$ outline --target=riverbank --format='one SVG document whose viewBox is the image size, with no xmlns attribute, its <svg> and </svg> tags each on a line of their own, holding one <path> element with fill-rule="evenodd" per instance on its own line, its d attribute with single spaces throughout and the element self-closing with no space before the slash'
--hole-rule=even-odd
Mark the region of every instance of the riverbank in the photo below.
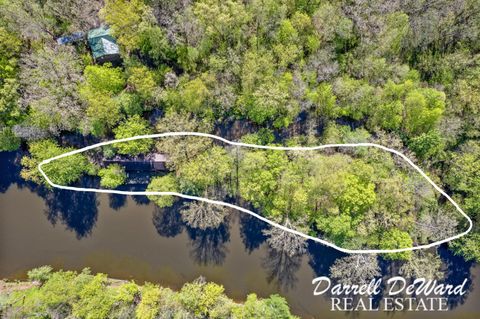
<svg viewBox="0 0 480 319">
<path fill-rule="evenodd" d="M 80 272 L 62 270 L 54 272 L 50 266 L 45 266 L 28 271 L 29 282 L 2 282 L 0 293 L 0 317 L 5 318 L 13 318 L 35 316 L 50 318 L 74 316 L 76 318 L 94 319 L 111 318 L 125 318 L 154 319 L 160 314 L 170 317 L 194 318 L 295 318 L 290 312 L 289 307 L 284 298 L 278 295 L 272 295 L 267 298 L 260 299 L 254 294 L 249 294 L 245 303 L 236 303 L 225 295 L 223 286 L 207 281 L 202 276 L 192 282 L 184 284 L 180 290 L 176 291 L 147 282 L 143 285 L 139 285 L 132 281 L 126 281 L 111 279 L 104 274 L 92 274 L 88 268 L 84 269 Z"/>
</svg>

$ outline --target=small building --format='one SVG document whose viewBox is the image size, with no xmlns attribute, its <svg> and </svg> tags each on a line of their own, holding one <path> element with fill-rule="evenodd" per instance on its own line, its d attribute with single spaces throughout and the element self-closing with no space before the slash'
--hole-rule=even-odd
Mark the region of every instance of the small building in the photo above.
<svg viewBox="0 0 480 319">
<path fill-rule="evenodd" d="M 159 153 L 152 153 L 145 155 L 141 155 L 134 157 L 123 155 L 117 155 L 112 158 L 103 160 L 103 165 L 118 164 L 124 167 L 126 171 L 167 171 L 168 169 L 166 164 L 169 162 L 169 158 L 167 154 Z"/>
<path fill-rule="evenodd" d="M 87 38 L 88 44 L 90 48 L 94 59 L 96 63 L 102 64 L 106 62 L 109 62 L 113 64 L 119 64 L 121 60 L 119 48 L 117 44 L 115 39 L 111 36 L 109 28 L 103 26 L 96 29 L 89 30 Z"/>
</svg>

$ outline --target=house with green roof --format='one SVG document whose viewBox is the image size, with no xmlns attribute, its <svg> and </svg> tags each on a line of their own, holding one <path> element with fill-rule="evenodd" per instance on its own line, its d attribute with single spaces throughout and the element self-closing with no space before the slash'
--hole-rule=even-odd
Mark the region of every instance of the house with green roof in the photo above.
<svg viewBox="0 0 480 319">
<path fill-rule="evenodd" d="M 106 62 L 110 62 L 113 64 L 117 64 L 121 61 L 119 49 L 115 39 L 111 36 L 109 28 L 102 26 L 102 27 L 90 30 L 88 33 L 87 40 L 92 53 L 94 59 L 96 63 L 102 64 Z"/>
</svg>

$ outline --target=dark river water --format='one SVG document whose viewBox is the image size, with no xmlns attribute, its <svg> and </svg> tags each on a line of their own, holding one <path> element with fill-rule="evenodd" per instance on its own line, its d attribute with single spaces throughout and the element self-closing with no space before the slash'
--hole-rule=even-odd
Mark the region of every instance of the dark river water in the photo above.
<svg viewBox="0 0 480 319">
<path fill-rule="evenodd" d="M 447 282 L 458 284 L 468 277 L 467 293 L 461 298 L 451 298 L 449 302 L 450 312 L 375 312 L 348 313 L 330 310 L 330 297 L 313 295 L 312 279 L 319 276 L 328 276 L 330 267 L 336 259 L 344 255 L 333 249 L 314 243 L 309 243 L 307 253 L 296 258 L 290 258 L 271 250 L 266 243 L 261 231 L 266 226 L 262 222 L 235 211 L 231 213 L 226 224 L 215 231 L 200 231 L 189 228 L 181 222 L 177 208 L 160 211 L 144 197 L 130 197 L 63 191 L 53 191 L 24 182 L 19 177 L 19 153 L 0 153 L 0 278 L 23 279 L 29 269 L 47 264 L 59 269 L 81 269 L 89 266 L 93 272 L 103 272 L 114 278 L 135 280 L 138 284 L 148 280 L 177 290 L 185 283 L 201 276 L 224 286 L 228 296 L 236 300 L 244 300 L 248 293 L 253 292 L 263 297 L 277 292 L 287 299 L 294 313 L 304 318 L 343 318 L 347 317 L 374 318 L 394 317 L 401 318 L 480 318 L 480 267 L 453 256 L 445 247 L 440 250 Z M 384 278 L 398 275 L 395 265 L 382 262 Z"/>
</svg>

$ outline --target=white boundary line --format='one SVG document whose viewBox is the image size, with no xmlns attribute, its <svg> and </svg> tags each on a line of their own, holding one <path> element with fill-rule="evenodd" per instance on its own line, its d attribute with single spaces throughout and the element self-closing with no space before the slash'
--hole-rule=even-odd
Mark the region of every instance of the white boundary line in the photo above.
<svg viewBox="0 0 480 319">
<path fill-rule="evenodd" d="M 342 252 L 352 254 L 364 254 L 395 253 L 430 248 L 450 241 L 461 237 L 467 234 L 471 231 L 473 224 L 472 220 L 450 196 L 437 185 L 416 165 L 406 156 L 399 151 L 374 143 L 327 144 L 318 146 L 307 147 L 295 146 L 297 147 L 274 146 L 257 145 L 231 141 L 221 137 L 211 134 L 195 132 L 169 132 L 157 134 L 143 135 L 120 139 L 102 142 L 56 156 L 45 160 L 38 164 L 38 169 L 50 186 L 55 188 L 74 191 L 78 191 L 127 195 L 144 195 L 175 196 L 187 199 L 200 201 L 232 208 L 253 216 L 271 225 L 302 237 L 325 245 L 336 249 Z M 55 160 L 90 150 L 98 147 L 116 143 L 148 138 L 172 137 L 170 136 L 195 136 L 211 138 L 233 146 L 245 147 L 259 149 L 294 151 L 304 151 L 319 150 L 328 148 L 343 147 L 349 148 L 358 147 L 375 147 L 399 156 L 415 169 L 423 177 L 441 194 L 446 197 L 451 204 L 468 220 L 469 226 L 467 230 L 459 234 L 428 244 L 406 248 L 390 249 L 375 249 L 359 250 L 342 248 L 325 240 L 310 236 L 298 231 L 286 227 L 270 220 L 254 212 L 236 205 L 220 201 L 173 192 L 143 191 L 127 191 L 103 189 L 73 187 L 69 186 L 59 185 L 52 182 L 42 169 L 42 166 Z"/>
</svg>

